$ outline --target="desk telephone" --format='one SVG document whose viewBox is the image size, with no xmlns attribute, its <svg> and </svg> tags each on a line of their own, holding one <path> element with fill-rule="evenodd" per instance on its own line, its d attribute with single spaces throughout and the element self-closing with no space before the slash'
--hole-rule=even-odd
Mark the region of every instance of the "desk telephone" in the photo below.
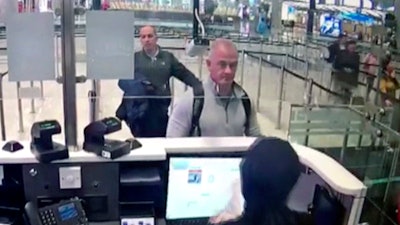
<svg viewBox="0 0 400 225">
<path fill-rule="evenodd" d="M 47 206 L 41 208 L 37 208 L 32 202 L 28 202 L 25 206 L 25 212 L 30 225 L 89 225 L 88 220 L 82 206 L 81 199 L 75 198 L 70 200 L 62 201 L 59 203 Z"/>
</svg>

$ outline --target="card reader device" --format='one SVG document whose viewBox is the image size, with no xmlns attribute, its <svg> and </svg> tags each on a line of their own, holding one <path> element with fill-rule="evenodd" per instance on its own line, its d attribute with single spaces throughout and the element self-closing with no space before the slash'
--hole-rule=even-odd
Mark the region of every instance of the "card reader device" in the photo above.
<svg viewBox="0 0 400 225">
<path fill-rule="evenodd" d="M 31 132 L 31 150 L 34 155 L 39 162 L 43 162 L 45 163 L 57 160 L 69 158 L 68 150 L 65 145 L 60 144 L 53 141 L 52 138 L 53 135 L 61 133 L 61 125 L 55 120 L 45 120 L 47 121 L 36 122 L 32 125 Z"/>
<path fill-rule="evenodd" d="M 110 159 L 114 159 L 127 154 L 133 149 L 132 144 L 128 141 L 123 141 L 110 139 L 106 139 L 104 136 L 111 133 L 121 130 L 122 125 L 120 120 L 114 117 L 108 117 L 101 120 L 93 122 L 86 126 L 84 130 L 84 141 L 83 148 L 85 151 L 92 152 L 102 157 Z"/>
</svg>

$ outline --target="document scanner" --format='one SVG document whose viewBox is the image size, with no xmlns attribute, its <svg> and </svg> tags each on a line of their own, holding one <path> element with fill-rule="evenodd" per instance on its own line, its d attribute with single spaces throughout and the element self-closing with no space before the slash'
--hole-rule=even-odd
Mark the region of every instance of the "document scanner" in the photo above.
<svg viewBox="0 0 400 225">
<path fill-rule="evenodd" d="M 34 155 L 39 162 L 43 162 L 45 163 L 57 160 L 69 158 L 68 150 L 66 146 L 52 141 L 52 136 L 61 133 L 61 127 L 59 123 L 55 120 L 45 120 L 47 121 L 36 122 L 32 125 L 31 132 L 31 150 Z"/>
<path fill-rule="evenodd" d="M 83 148 L 85 151 L 92 152 L 102 157 L 110 159 L 114 159 L 127 154 L 134 148 L 131 141 L 124 141 L 108 139 L 105 139 L 105 135 L 121 130 L 121 121 L 114 117 L 108 117 L 101 120 L 93 122 L 86 126 L 84 130 L 84 141 Z"/>
</svg>

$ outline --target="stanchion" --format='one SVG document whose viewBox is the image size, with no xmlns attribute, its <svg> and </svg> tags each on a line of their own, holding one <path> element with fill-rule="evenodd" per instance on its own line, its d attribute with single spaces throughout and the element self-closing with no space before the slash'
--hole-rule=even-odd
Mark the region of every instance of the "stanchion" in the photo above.
<svg viewBox="0 0 400 225">
<path fill-rule="evenodd" d="M 312 98 L 313 84 L 314 82 L 312 78 L 308 78 L 306 81 L 306 86 L 304 94 L 304 104 L 306 113 L 307 123 L 308 125 L 310 122 L 309 118 L 309 113 L 311 110 Z M 309 130 L 307 127 L 306 132 L 306 134 L 304 144 L 306 146 L 308 146 L 309 138 L 309 133 L 308 135 Z"/>
<path fill-rule="evenodd" d="M 35 101 L 33 97 L 31 100 L 31 112 L 30 110 L 31 113 L 35 113 Z M 33 88 L 34 88 L 34 82 L 32 81 L 30 81 L 30 87 Z"/>
<path fill-rule="evenodd" d="M 314 82 L 312 78 L 308 78 L 306 81 L 306 85 L 304 95 L 304 104 L 307 106 L 312 104 L 312 94 L 313 82 Z"/>
<path fill-rule="evenodd" d="M 41 96 L 41 99 L 44 100 L 44 88 L 43 81 L 40 81 Z"/>
<path fill-rule="evenodd" d="M 0 116 L 1 130 L 2 140 L 5 141 L 6 141 L 6 137 L 5 120 L 4 106 L 3 91 L 3 78 L 7 73 L 8 72 L 1 74 L 0 81 Z"/>
<path fill-rule="evenodd" d="M 170 78 L 170 82 L 171 96 L 171 102 L 170 107 L 172 113 L 174 107 L 175 93 L 174 95 L 175 91 L 175 85 L 174 78 Z"/>
<path fill-rule="evenodd" d="M 259 58 L 259 65 L 258 78 L 258 82 L 257 97 L 256 108 L 259 113 L 260 110 L 260 105 L 261 85 L 262 77 L 261 79 L 262 73 L 262 55 L 260 55 Z M 262 52 L 263 43 L 261 41 L 260 48 L 260 52 Z"/>
<path fill-rule="evenodd" d="M 89 102 L 89 114 L 90 122 L 93 122 L 99 119 L 98 112 L 99 103 L 98 102 L 98 81 L 94 80 L 92 82 L 92 90 L 90 90 L 88 94 Z"/>
<path fill-rule="evenodd" d="M 342 165 L 344 163 L 345 151 L 347 147 L 349 136 L 350 128 L 348 127 L 346 127 L 343 139 L 342 147 L 340 152 L 339 161 Z M 350 122 L 349 120 L 348 122 L 348 126 L 349 126 Z"/>
<path fill-rule="evenodd" d="M 94 114 L 95 108 L 95 101 L 92 99 L 96 99 L 94 98 L 96 97 L 94 92 L 92 91 L 94 90 L 89 90 L 88 94 L 89 108 L 89 122 L 91 122 L 95 121 L 95 112 Z"/>
<path fill-rule="evenodd" d="M 203 60 L 203 54 L 202 54 L 198 57 L 199 59 L 199 70 L 198 68 L 199 72 L 199 77 L 202 81 L 202 74 Z M 186 88 L 187 90 L 187 85 Z"/>
<path fill-rule="evenodd" d="M 309 76 L 309 61 L 307 57 L 306 56 L 305 63 L 305 78 L 307 79 Z"/>
<path fill-rule="evenodd" d="M 287 61 L 288 55 L 286 54 L 282 61 L 280 77 L 279 86 L 278 106 L 277 120 L 276 129 L 280 129 L 281 127 L 282 110 L 283 98 L 284 84 L 285 68 Z"/>
<path fill-rule="evenodd" d="M 70 151 L 74 151 L 78 150 L 77 133 L 77 125 L 76 94 L 76 74 L 75 31 L 74 5 L 73 1 L 68 0 L 61 1 L 61 17 L 61 54 L 63 97 L 64 128 L 65 138 L 65 144 Z"/>
<path fill-rule="evenodd" d="M 243 88 L 244 82 L 244 74 L 245 58 L 245 52 L 243 48 L 241 51 L 241 66 L 240 79 L 240 83 Z"/>
<path fill-rule="evenodd" d="M 96 80 L 96 98 L 97 96 L 96 101 L 97 99 L 96 104 L 96 112 L 95 110 L 97 117 L 98 120 L 101 113 L 102 113 L 102 109 L 101 104 L 102 104 L 101 97 L 102 96 L 101 93 L 101 80 Z"/>
<path fill-rule="evenodd" d="M 16 83 L 17 87 L 17 97 L 18 101 L 17 104 L 18 108 L 19 124 L 19 132 L 24 132 L 23 116 L 22 107 L 22 99 L 20 97 L 20 92 L 19 94 L 21 86 L 20 82 L 18 82 Z"/>
<path fill-rule="evenodd" d="M 323 62 L 321 62 L 322 68 L 321 70 L 320 68 L 320 84 L 323 85 L 324 85 L 324 80 L 325 82 L 324 78 L 324 74 L 325 68 Z M 322 89 L 319 89 L 319 97 L 323 96 L 322 95 Z"/>
</svg>

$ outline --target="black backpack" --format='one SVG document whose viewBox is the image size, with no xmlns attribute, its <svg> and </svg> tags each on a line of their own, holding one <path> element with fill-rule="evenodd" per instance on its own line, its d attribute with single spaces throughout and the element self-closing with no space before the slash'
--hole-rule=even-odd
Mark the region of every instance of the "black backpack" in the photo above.
<svg viewBox="0 0 400 225">
<path fill-rule="evenodd" d="M 201 133 L 201 129 L 199 123 L 204 104 L 204 90 L 202 90 L 201 93 L 197 93 L 194 97 L 192 109 L 192 122 L 191 129 L 189 133 L 189 136 L 202 136 Z M 250 99 L 247 94 L 242 88 L 241 90 L 244 94 L 241 100 L 243 105 L 246 116 L 245 125 L 245 132 L 248 132 L 249 128 L 249 122 L 251 111 L 251 103 Z M 241 86 L 236 85 L 239 87 Z"/>
</svg>

